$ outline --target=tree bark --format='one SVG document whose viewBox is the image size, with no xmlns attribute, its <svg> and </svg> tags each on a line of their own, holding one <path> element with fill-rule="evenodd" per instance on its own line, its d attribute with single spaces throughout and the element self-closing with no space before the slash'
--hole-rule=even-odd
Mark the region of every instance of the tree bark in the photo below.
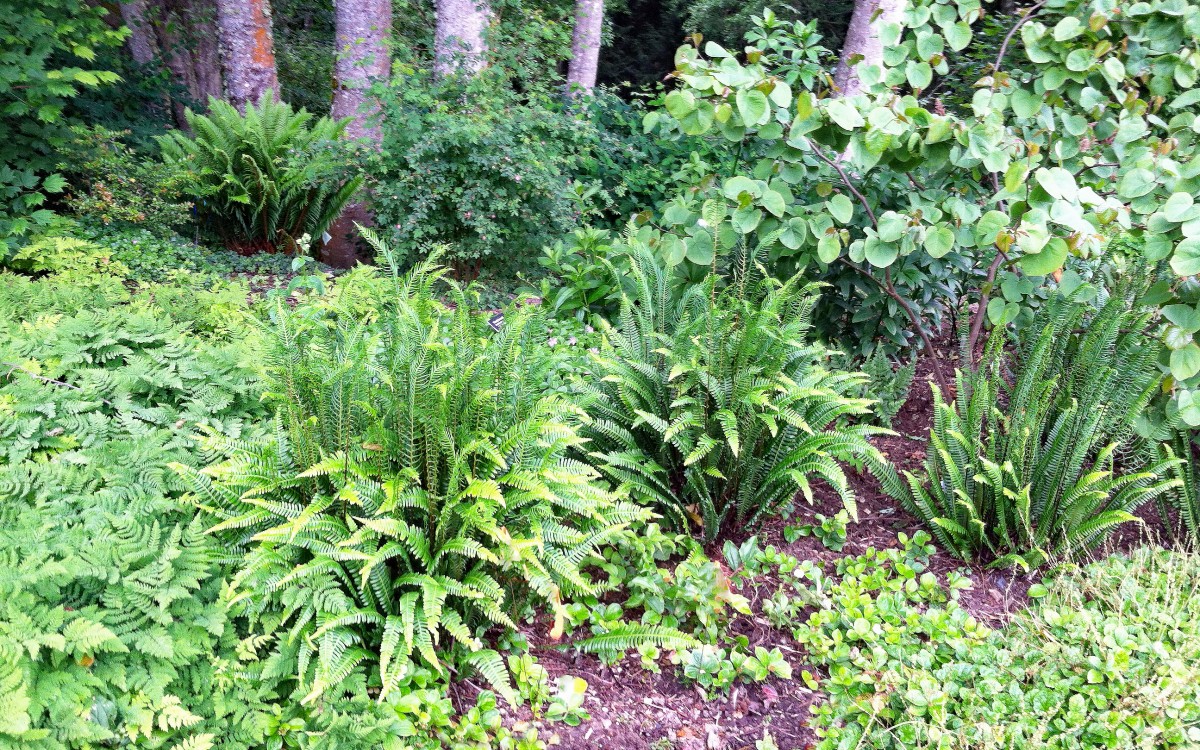
<svg viewBox="0 0 1200 750">
<path fill-rule="evenodd" d="M 269 90 L 278 98 L 279 90 L 274 51 L 271 15 L 269 0 L 217 0 L 217 17 L 221 55 L 227 99 L 241 111 L 249 103 L 257 103 Z"/>
<path fill-rule="evenodd" d="M 857 72 L 858 65 L 883 64 L 883 47 L 879 34 L 882 25 L 889 22 L 900 22 L 907 5 L 906 0 L 856 0 L 855 5 L 834 77 L 835 95 L 841 97 L 853 96 L 864 91 Z"/>
<path fill-rule="evenodd" d="M 130 30 L 128 41 L 130 53 L 135 62 L 141 65 L 146 65 L 154 59 L 157 53 L 157 45 L 154 35 L 154 31 L 149 21 L 147 4 L 146 0 L 126 0 L 120 3 L 120 11 L 123 22 Z"/>
<path fill-rule="evenodd" d="M 573 98 L 578 95 L 591 92 L 596 84 L 604 11 L 604 0 L 577 0 L 576 5 L 572 44 L 572 55 L 568 69 L 566 88 L 568 98 Z"/>
<path fill-rule="evenodd" d="M 336 47 L 334 95 L 331 115 L 336 119 L 351 118 L 345 134 L 350 139 L 365 139 L 377 147 L 381 147 L 380 103 L 368 93 L 375 81 L 386 80 L 390 73 L 389 36 L 392 23 L 391 0 L 335 0 Z M 322 246 L 321 257 L 325 263 L 338 267 L 350 267 L 355 263 L 358 238 L 355 223 L 366 225 L 373 223 L 373 217 L 361 201 L 348 206 L 329 228 L 330 241 Z"/>
<path fill-rule="evenodd" d="M 441 76 L 456 72 L 475 74 L 486 65 L 487 46 L 484 34 L 490 22 L 491 12 L 488 0 L 436 0 L 435 56 L 434 73 Z"/>
<path fill-rule="evenodd" d="M 347 130 L 348 138 L 366 138 L 378 145 L 382 137 L 378 122 L 379 102 L 369 95 L 369 89 L 377 81 L 386 80 L 391 70 L 388 45 L 392 14 L 390 0 L 335 0 L 336 48 L 335 71 L 335 88 L 332 106 L 332 115 L 335 119 L 352 118 Z"/>
</svg>

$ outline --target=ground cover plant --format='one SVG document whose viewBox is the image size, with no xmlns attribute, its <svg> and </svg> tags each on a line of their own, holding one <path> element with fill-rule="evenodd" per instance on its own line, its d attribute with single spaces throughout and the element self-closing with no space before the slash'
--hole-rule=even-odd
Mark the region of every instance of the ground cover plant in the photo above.
<svg viewBox="0 0 1200 750">
<path fill-rule="evenodd" d="M 5 750 L 570 750 L 1165 749 L 1200 747 L 1200 505 L 1197 479 L 1200 367 L 1200 160 L 1200 17 L 1186 0 L 870 0 L 729 8 L 707 0 L 630 0 L 626 2 L 341 0 L 328 8 L 285 0 L 143 0 L 84 6 L 70 0 L 0 1 L 0 748 Z"/>
</svg>

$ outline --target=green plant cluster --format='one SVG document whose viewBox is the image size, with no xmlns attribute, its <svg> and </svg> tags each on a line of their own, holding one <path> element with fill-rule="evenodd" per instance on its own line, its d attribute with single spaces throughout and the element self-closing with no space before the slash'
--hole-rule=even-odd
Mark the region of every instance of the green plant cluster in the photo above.
<svg viewBox="0 0 1200 750">
<path fill-rule="evenodd" d="M 1173 489 L 1168 474 L 1175 460 L 1166 458 L 1136 470 L 1117 471 L 1116 454 L 1136 437 L 1134 427 L 1157 392 L 1162 378 L 1157 368 L 1161 345 L 1146 334 L 1146 318 L 1117 295 L 1094 312 L 1078 300 L 1087 287 L 1058 294 L 1041 310 L 1011 360 L 1005 354 L 1006 337 L 993 334 L 979 369 L 959 371 L 956 399 L 950 404 L 935 388 L 935 411 L 923 478 L 907 472 L 905 484 L 892 475 L 884 485 L 910 512 L 928 523 L 933 534 L 949 552 L 963 558 L 992 557 L 997 565 L 1038 566 L 1048 561 L 1067 558 L 1096 548 L 1117 524 L 1134 521 L 1133 510 Z M 1005 379 L 1006 364 L 1012 368 L 1011 383 Z"/>
<path fill-rule="evenodd" d="M 245 555 L 233 581 L 241 608 L 274 641 L 272 660 L 295 674 L 308 702 L 376 680 L 385 699 L 415 662 L 441 673 L 444 659 L 472 668 L 516 704 L 502 658 L 478 638 L 489 627 L 513 628 L 526 607 L 535 606 L 553 613 L 552 635 L 562 633 L 567 597 L 591 591 L 579 564 L 623 528 L 648 514 L 605 487 L 596 470 L 571 456 L 583 443 L 578 429 L 584 412 L 563 397 L 542 393 L 549 358 L 542 355 L 545 328 L 535 307 L 509 307 L 501 330 L 492 336 L 485 318 L 472 312 L 464 295 L 451 284 L 452 311 L 440 304 L 434 291 L 443 273 L 423 264 L 403 279 L 394 268 L 390 293 L 367 319 L 334 303 L 293 312 L 283 303 L 274 307 L 266 360 L 267 386 L 278 414 L 272 436 L 259 442 L 213 437 L 208 449 L 232 454 L 229 460 L 189 474 L 200 507 L 213 518 L 214 530 L 233 555 Z"/>
<path fill-rule="evenodd" d="M 779 284 L 748 265 L 720 291 L 717 276 L 674 292 L 672 273 L 644 246 L 629 258 L 634 294 L 623 295 L 617 328 L 605 323 L 607 344 L 596 358 L 596 377 L 584 384 L 590 420 L 585 433 L 592 441 L 588 449 L 605 473 L 638 500 L 655 508 L 679 529 L 698 527 L 709 542 L 731 526 L 752 526 L 791 504 L 798 493 L 812 502 L 812 480 L 818 477 L 834 489 L 853 513 L 855 499 L 839 460 L 876 468 L 885 460 L 867 438 L 880 431 L 852 419 L 870 414 L 870 401 L 848 395 L 862 380 L 860 375 L 824 369 L 824 348 L 809 342 L 809 317 L 815 295 L 796 278 Z"/>
<path fill-rule="evenodd" d="M 810 567 L 794 586 L 814 613 L 794 627 L 795 637 L 830 675 L 820 683 L 829 700 L 815 708 L 813 721 L 823 750 L 846 747 L 972 749 L 1027 747 L 1066 749 L 1132 747 L 1187 748 L 1200 742 L 1200 683 L 1197 679 L 1197 588 L 1200 566 L 1194 554 L 1147 549 L 1064 570 L 1048 587 L 1036 583 L 1029 593 L 1040 598 L 1004 628 L 992 631 L 970 616 L 957 600 L 960 591 L 971 586 L 970 579 L 952 575 L 944 586 L 922 568 L 930 549 L 913 538 L 900 550 L 875 550 L 839 562 L 832 576 Z"/>
<path fill-rule="evenodd" d="M 282 251 L 291 254 L 306 254 L 358 191 L 364 179 L 360 176 L 346 176 L 350 149 L 342 138 L 349 120 L 336 122 L 326 117 L 315 120 L 305 109 L 297 111 L 270 93 L 241 113 L 226 101 L 210 100 L 207 116 L 188 111 L 187 123 L 195 135 L 173 130 L 158 139 L 166 165 L 186 174 L 186 187 L 193 198 L 203 226 L 224 241 L 229 248 L 245 254 Z"/>
</svg>

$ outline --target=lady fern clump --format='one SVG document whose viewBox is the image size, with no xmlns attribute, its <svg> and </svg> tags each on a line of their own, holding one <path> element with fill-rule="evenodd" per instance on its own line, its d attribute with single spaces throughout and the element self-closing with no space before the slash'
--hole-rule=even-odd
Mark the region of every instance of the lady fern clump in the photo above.
<svg viewBox="0 0 1200 750">
<path fill-rule="evenodd" d="M 491 332 L 484 316 L 471 314 L 465 294 L 446 281 L 453 308 L 440 304 L 433 290 L 444 281 L 441 271 L 425 263 L 402 279 L 393 266 L 394 284 L 370 320 L 348 313 L 337 304 L 275 309 L 269 333 L 275 343 L 266 369 L 278 415 L 272 438 L 236 443 L 213 439 L 233 456 L 191 476 L 199 504 L 217 520 L 212 530 L 239 563 L 234 600 L 276 639 L 272 661 L 294 670 L 308 698 L 377 683 L 383 700 L 417 661 L 441 673 L 448 662 L 472 667 L 508 696 L 513 697 L 500 654 L 485 648 L 482 633 L 492 627 L 513 628 L 528 602 L 547 609 L 555 619 L 552 636 L 561 632 L 567 596 L 592 590 L 580 563 L 645 511 L 613 493 L 592 468 L 572 457 L 583 449 L 580 409 L 560 397 L 540 395 L 544 367 L 533 309 L 509 309 L 501 332 Z"/>
<path fill-rule="evenodd" d="M 1177 461 L 1167 456 L 1139 471 L 1123 473 L 1118 465 L 1119 452 L 1133 440 L 1133 424 L 1146 408 L 1162 379 L 1156 366 L 1161 344 L 1144 334 L 1147 320 L 1116 296 L 1093 314 L 1072 294 L 1060 293 L 1039 313 L 1024 344 L 1009 357 L 1002 334 L 994 333 L 978 369 L 958 372 L 956 398 L 951 402 L 935 388 L 935 411 L 923 478 L 906 472 L 904 482 L 892 473 L 884 485 L 909 511 L 928 523 L 934 536 L 951 553 L 964 559 L 987 557 L 996 565 L 1035 566 L 1097 547 L 1118 524 L 1134 520 L 1134 509 L 1172 489 L 1177 482 L 1163 478 Z M 1011 364 L 1012 376 L 1006 380 L 1006 366 Z"/>
<path fill-rule="evenodd" d="M 630 266 L 634 292 L 623 295 L 618 325 L 606 327 L 607 347 L 596 358 L 597 379 L 586 387 L 591 455 L 604 472 L 635 498 L 660 511 L 679 528 L 699 526 L 708 541 L 730 526 L 747 527 L 788 506 L 799 492 L 812 502 L 815 479 L 826 483 L 853 509 L 853 492 L 838 461 L 875 464 L 885 460 L 867 438 L 881 430 L 851 421 L 870 412 L 870 400 L 849 396 L 864 383 L 863 375 L 825 370 L 826 349 L 808 341 L 814 292 L 794 278 L 784 284 L 754 273 L 743 274 L 719 291 L 716 276 L 674 293 L 669 271 L 648 253 L 633 250 Z"/>
<path fill-rule="evenodd" d="M 158 139 L 166 162 L 187 170 L 191 178 L 190 188 L 202 219 L 231 248 L 245 254 L 256 252 L 307 252 L 302 239 L 316 240 L 330 225 L 362 185 L 362 177 L 345 177 L 348 166 L 338 144 L 349 122 L 321 118 L 310 124 L 312 116 L 303 109 L 297 111 L 268 93 L 258 105 L 247 105 L 244 116 L 228 103 L 211 98 L 208 116 L 186 112 L 192 135 L 176 130 Z"/>
</svg>

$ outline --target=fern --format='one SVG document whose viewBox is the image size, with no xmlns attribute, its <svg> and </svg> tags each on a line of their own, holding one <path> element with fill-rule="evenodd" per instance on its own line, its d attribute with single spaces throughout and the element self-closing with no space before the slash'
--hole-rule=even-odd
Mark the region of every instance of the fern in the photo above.
<svg viewBox="0 0 1200 750">
<path fill-rule="evenodd" d="M 825 370 L 827 351 L 808 341 L 814 290 L 795 279 L 781 284 L 756 271 L 742 275 L 721 291 L 715 275 L 676 294 L 669 271 L 649 252 L 634 245 L 629 262 L 633 291 L 624 295 L 617 325 L 604 327 L 608 345 L 594 360 L 599 378 L 585 387 L 590 455 L 608 477 L 635 498 L 661 512 L 678 529 L 699 526 L 708 541 L 730 526 L 752 526 L 789 505 L 798 493 L 812 501 L 814 479 L 828 484 L 852 510 L 855 498 L 839 461 L 879 465 L 884 459 L 867 438 L 882 431 L 855 421 L 870 414 L 871 401 L 849 395 L 863 385 L 864 376 Z"/>
<path fill-rule="evenodd" d="M 253 620 L 286 628 L 274 656 L 291 662 L 308 701 L 341 692 L 348 680 L 376 679 L 390 694 L 410 660 L 442 673 L 447 661 L 473 666 L 501 693 L 511 698 L 501 662 L 480 647 L 479 634 L 490 627 L 511 628 L 528 601 L 542 605 L 561 623 L 567 597 L 592 591 L 579 565 L 614 533 L 648 514 L 610 491 L 593 468 L 570 458 L 585 445 L 577 430 L 585 414 L 560 396 L 540 396 L 546 363 L 534 331 L 545 330 L 533 309 L 510 309 L 502 332 L 493 335 L 482 317 L 471 314 L 463 292 L 447 281 L 444 288 L 457 305 L 451 310 L 438 303 L 434 287 L 443 283 L 442 270 L 426 263 L 402 278 L 393 268 L 389 293 L 364 322 L 358 309 L 323 303 L 293 311 L 282 305 L 273 311 L 266 370 L 277 417 L 271 438 L 242 444 L 213 433 L 205 450 L 231 456 L 199 472 L 182 467 L 224 548 L 244 557 L 234 581 L 238 603 Z"/>
<path fill-rule="evenodd" d="M 1033 324 L 1033 335 L 1009 358 L 1002 333 L 993 333 L 978 370 L 958 372 L 956 401 L 950 402 L 935 388 L 935 411 L 923 476 L 887 474 L 883 487 L 930 527 L 932 535 L 951 553 L 963 559 L 987 557 L 996 565 L 1037 566 L 1054 559 L 1065 559 L 1097 547 L 1117 525 L 1134 520 L 1132 512 L 1145 502 L 1164 496 L 1181 483 L 1164 478 L 1179 462 L 1168 455 L 1134 473 L 1118 473 L 1117 453 L 1132 444 L 1134 422 L 1147 406 L 1161 379 L 1155 365 L 1161 346 L 1144 333 L 1147 321 L 1116 296 L 1092 314 L 1076 294 L 1059 293 L 1045 304 Z M 1011 381 L 1004 376 L 1009 364 L 1013 371 Z"/>
<path fill-rule="evenodd" d="M 244 116 L 226 102 L 210 98 L 208 116 L 187 111 L 186 117 L 193 136 L 175 130 L 158 139 L 166 162 L 187 168 L 193 177 L 192 185 L 198 211 L 232 248 L 244 252 L 285 250 L 299 253 L 309 249 L 301 244 L 305 236 L 310 243 L 322 234 L 361 187 L 362 177 L 344 178 L 346 164 L 335 148 L 349 121 L 321 118 L 310 124 L 312 116 L 302 109 L 298 112 L 269 94 L 256 105 L 247 106 Z"/>
</svg>

